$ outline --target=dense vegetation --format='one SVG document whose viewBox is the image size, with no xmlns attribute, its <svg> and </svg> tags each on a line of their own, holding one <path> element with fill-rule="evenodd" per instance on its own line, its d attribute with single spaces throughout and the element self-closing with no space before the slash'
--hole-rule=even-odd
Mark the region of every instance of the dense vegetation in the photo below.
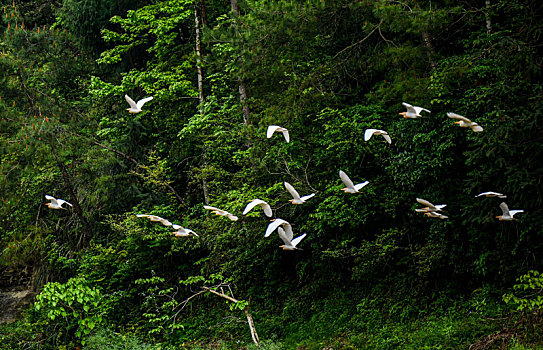
<svg viewBox="0 0 543 350">
<path fill-rule="evenodd" d="M 263 349 L 381 349 L 526 348 L 543 347 L 541 332 L 543 238 L 543 4 L 536 0 L 419 1 L 365 0 L 243 1 L 189 0 L 1 0 L 0 71 L 0 265 L 32 270 L 33 285 L 40 293 L 22 320 L 0 327 L 0 349 L 65 349 L 77 346 L 89 349 L 255 348 L 245 314 L 252 315 Z M 274 216 L 290 221 L 296 234 L 308 233 L 297 251 L 281 251 L 277 235 L 263 238 L 269 220 L 260 210 L 240 215 L 248 202 L 258 197 L 274 207 Z M 526 210 L 510 222 L 498 221 L 500 198 L 474 198 L 482 191 L 502 191 L 510 208 Z M 170 229 L 135 215 L 156 214 L 197 232 L 199 237 L 174 238 Z M 446 206 L 447 220 L 432 219 L 415 212 L 417 196 Z M 355 182 L 370 181 L 360 194 L 343 194 L 338 171 L 343 169 Z M 301 194 L 317 193 L 304 205 L 290 205 L 283 181 L 293 184 Z M 485 129 L 478 133 L 456 126 L 446 113 L 454 112 L 474 120 Z M 403 119 L 403 101 L 432 110 L 424 119 Z M 125 93 L 135 99 L 154 96 L 137 115 L 126 112 Z M 51 210 L 44 206 L 46 193 L 72 202 L 70 210 Z M 266 139 L 266 128 L 273 123 L 290 129 L 291 142 L 286 143 L 280 134 Z M 365 129 L 384 129 L 392 136 L 391 146 L 376 137 L 364 143 Z M 236 223 L 202 209 L 205 202 L 240 216 Z"/>
</svg>

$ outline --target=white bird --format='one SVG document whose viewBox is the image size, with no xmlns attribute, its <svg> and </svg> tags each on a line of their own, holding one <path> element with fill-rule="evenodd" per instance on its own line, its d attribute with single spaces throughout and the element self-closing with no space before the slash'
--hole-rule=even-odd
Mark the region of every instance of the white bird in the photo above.
<svg viewBox="0 0 543 350">
<path fill-rule="evenodd" d="M 423 214 L 429 217 L 434 218 L 447 219 L 448 217 L 448 216 L 441 214 L 437 212 L 426 212 Z"/>
<path fill-rule="evenodd" d="M 415 210 L 415 211 L 420 212 L 432 212 L 441 211 L 442 208 L 446 207 L 446 204 L 436 205 L 435 205 L 428 201 L 420 198 L 416 198 L 417 202 L 421 204 L 426 206 L 427 207 L 416 209 Z"/>
<path fill-rule="evenodd" d="M 238 217 L 226 211 L 215 207 L 204 205 L 204 209 L 209 210 L 216 214 L 217 215 L 221 216 L 225 216 L 229 219 L 233 221 L 237 221 L 238 219 Z"/>
<path fill-rule="evenodd" d="M 401 116 L 402 114 L 404 118 L 416 119 L 417 118 L 422 118 L 422 115 L 419 114 L 423 111 L 425 111 L 431 114 L 431 111 L 427 109 L 421 107 L 415 106 L 413 106 L 407 103 L 403 102 L 402 105 L 406 107 L 408 111 L 399 113 Z"/>
<path fill-rule="evenodd" d="M 383 130 L 373 129 L 367 129 L 366 131 L 365 129 L 364 140 L 367 141 L 374 135 L 382 135 L 386 141 L 390 144 L 391 144 L 391 139 L 387 132 Z"/>
<path fill-rule="evenodd" d="M 273 219 L 271 223 L 268 226 L 265 235 L 265 237 L 269 237 L 279 226 L 282 226 L 285 231 L 292 236 L 293 235 L 292 230 L 292 226 L 285 220 L 281 219 L 277 218 L 279 219 Z"/>
<path fill-rule="evenodd" d="M 74 206 L 70 203 L 62 199 L 57 199 L 49 195 L 45 195 L 45 198 L 50 201 L 49 203 L 45 203 L 45 205 L 49 207 L 51 209 L 62 209 L 67 210 L 67 208 L 65 208 L 64 209 L 63 204 L 66 204 L 72 207 Z"/>
<path fill-rule="evenodd" d="M 177 237 L 185 237 L 193 235 L 197 237 L 200 237 L 195 232 L 187 228 L 185 228 L 179 225 L 175 225 L 175 224 L 171 226 L 173 227 L 172 228 L 177 231 L 171 232 Z"/>
<path fill-rule="evenodd" d="M 491 197 L 506 198 L 507 196 L 503 194 L 495 192 L 490 191 L 488 192 L 484 192 L 477 195 L 475 197 L 485 196 L 486 197 Z"/>
<path fill-rule="evenodd" d="M 365 182 L 354 185 L 354 184 L 347 175 L 346 173 L 341 170 L 340 169 L 339 174 L 339 175 L 343 183 L 345 184 L 346 188 L 341 189 L 347 193 L 358 193 L 360 189 L 361 189 L 369 183 L 369 181 L 365 181 Z"/>
<path fill-rule="evenodd" d="M 130 107 L 126 109 L 131 113 L 138 113 L 142 112 L 142 108 L 145 103 L 153 99 L 153 96 L 141 99 L 137 103 L 133 100 L 127 95 L 125 93 L 125 100 L 129 103 Z"/>
<path fill-rule="evenodd" d="M 271 217 L 272 215 L 272 210 L 269 204 L 266 202 L 260 199 L 252 199 L 247 205 L 243 212 L 243 215 L 245 215 L 255 207 L 259 204 L 261 206 L 266 216 Z"/>
<path fill-rule="evenodd" d="M 277 228 L 279 236 L 281 239 L 285 244 L 280 246 L 283 250 L 300 250 L 302 249 L 296 247 L 300 242 L 304 237 L 305 239 L 306 234 L 303 234 L 293 239 L 293 235 L 292 230 L 288 231 L 283 230 L 282 226 Z"/>
<path fill-rule="evenodd" d="M 158 216 L 145 214 L 138 214 L 135 216 L 140 217 L 144 217 L 149 219 L 153 222 L 159 222 L 165 226 L 172 226 L 172 223 L 166 219 L 162 218 Z"/>
<path fill-rule="evenodd" d="M 294 187 L 287 182 L 284 182 L 284 185 L 287 190 L 291 195 L 294 199 L 288 200 L 294 204 L 302 204 L 306 201 L 311 198 L 316 194 L 314 193 L 301 197 L 298 193 L 294 188 Z"/>
<path fill-rule="evenodd" d="M 275 132 L 282 132 L 285 139 L 288 144 L 289 140 L 289 133 L 288 129 L 276 125 L 272 125 L 268 127 L 267 132 L 267 138 L 271 138 Z"/>
<path fill-rule="evenodd" d="M 453 122 L 461 127 L 467 127 L 471 128 L 471 130 L 475 132 L 479 132 L 483 131 L 483 128 L 476 123 L 467 118 L 457 114 L 448 111 L 447 116 L 450 118 L 457 119 L 460 121 Z"/>
<path fill-rule="evenodd" d="M 495 216 L 501 221 L 506 221 L 517 220 L 512 217 L 516 214 L 524 212 L 524 210 L 509 210 L 507 205 L 504 201 L 499 205 L 502 210 L 502 215 L 500 216 Z"/>
</svg>

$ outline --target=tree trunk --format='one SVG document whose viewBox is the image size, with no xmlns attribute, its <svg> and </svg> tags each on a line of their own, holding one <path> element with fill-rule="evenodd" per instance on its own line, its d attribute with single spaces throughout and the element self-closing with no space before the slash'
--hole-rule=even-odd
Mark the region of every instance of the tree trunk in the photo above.
<svg viewBox="0 0 543 350">
<path fill-rule="evenodd" d="M 200 26 L 200 22 L 198 14 L 198 6 L 195 6 L 194 10 L 195 18 L 195 23 L 196 45 L 196 58 L 197 62 L 198 88 L 198 95 L 200 106 L 200 113 L 202 113 L 202 109 L 204 100 L 203 89 L 203 77 L 201 57 L 201 49 Z"/>
<path fill-rule="evenodd" d="M 249 108 L 247 104 L 247 96 L 246 85 L 242 77 L 239 77 L 239 85 L 240 101 L 242 105 L 243 119 L 244 125 L 247 125 L 249 117 Z"/>
<path fill-rule="evenodd" d="M 260 341 L 257 333 L 256 330 L 253 319 L 248 306 L 246 306 L 243 310 L 247 318 L 248 323 L 253 341 L 255 345 L 259 345 Z M 212 293 L 218 296 L 230 301 L 234 303 L 235 303 L 239 302 L 236 299 L 212 289 L 207 287 L 202 287 L 203 289 Z"/>
<path fill-rule="evenodd" d="M 207 27 L 208 24 L 207 19 L 206 9 L 205 5 L 204 0 L 199 0 L 200 6 L 200 12 L 202 20 L 202 24 Z"/>
<path fill-rule="evenodd" d="M 434 51 L 432 44 L 427 31 L 423 31 L 422 34 L 422 38 L 425 46 L 427 50 L 427 53 L 430 66 L 431 69 L 434 70 L 436 69 L 436 65 L 432 58 Z"/>
<path fill-rule="evenodd" d="M 239 7 L 237 1 L 238 0 L 231 0 L 231 7 L 234 17 L 237 17 L 239 14 Z"/>
<path fill-rule="evenodd" d="M 252 316 L 249 310 L 249 308 L 248 306 L 244 308 L 244 312 L 247 318 L 251 334 L 253 341 L 256 345 L 259 345 L 260 341 L 257 333 L 256 330 Z"/>
<path fill-rule="evenodd" d="M 244 80 L 240 75 L 238 78 L 239 85 L 240 101 L 242 105 L 243 119 L 244 125 L 247 125 L 249 118 L 250 112 L 249 108 L 247 104 L 247 90 L 246 85 Z M 235 19 L 237 23 L 237 19 L 239 16 L 239 8 L 237 0 L 231 0 L 231 7 L 234 19 Z"/>
<path fill-rule="evenodd" d="M 203 88 L 203 76 L 201 54 L 201 48 L 200 25 L 200 21 L 198 13 L 198 7 L 195 3 L 194 15 L 195 13 L 195 25 L 196 47 L 197 72 L 198 78 L 198 87 L 199 109 L 199 113 L 202 114 L 203 112 L 204 95 Z M 209 195 L 207 182 L 205 178 L 206 177 L 202 177 L 202 189 L 204 198 L 204 202 L 206 205 L 209 204 Z M 200 0 L 200 8 L 205 10 L 204 0 Z M 205 154 L 206 150 L 204 145 L 204 166 L 205 164 Z"/>
<path fill-rule="evenodd" d="M 490 0 L 485 0 L 485 16 L 486 24 L 487 34 L 491 34 L 492 30 L 492 26 L 490 14 L 490 9 L 491 5 Z"/>
</svg>

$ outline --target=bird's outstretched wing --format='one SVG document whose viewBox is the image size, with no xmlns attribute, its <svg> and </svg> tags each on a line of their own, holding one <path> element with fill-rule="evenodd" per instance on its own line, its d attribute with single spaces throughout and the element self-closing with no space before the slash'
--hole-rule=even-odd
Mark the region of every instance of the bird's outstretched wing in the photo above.
<svg viewBox="0 0 543 350">
<path fill-rule="evenodd" d="M 212 206 L 204 205 L 204 209 L 212 211 L 220 215 L 224 215 L 225 211 L 223 210 Z"/>
<path fill-rule="evenodd" d="M 436 209 L 436 207 L 430 202 L 421 198 L 416 198 L 417 202 L 421 204 L 429 207 L 433 209 Z"/>
<path fill-rule="evenodd" d="M 260 203 L 261 207 L 262 207 L 264 212 L 266 216 L 271 217 L 273 215 L 271 206 L 267 203 L 263 201 Z"/>
<path fill-rule="evenodd" d="M 450 118 L 461 120 L 467 123 L 471 123 L 471 120 L 467 118 L 457 114 L 456 113 L 448 112 L 447 115 Z"/>
<path fill-rule="evenodd" d="M 269 125 L 267 131 L 267 138 L 271 138 L 276 130 L 281 128 L 280 126 L 274 125 Z"/>
<path fill-rule="evenodd" d="M 282 227 L 278 227 L 277 230 L 278 230 L 278 234 L 280 238 L 285 244 L 286 245 L 290 245 L 292 244 L 291 239 L 292 239 L 292 235 L 289 236 L 286 232 Z"/>
<path fill-rule="evenodd" d="M 507 196 L 501 193 L 493 192 L 494 191 L 489 191 L 487 192 L 483 192 L 475 196 L 476 197 L 484 196 L 489 197 L 495 196 L 501 198 L 506 198 Z"/>
<path fill-rule="evenodd" d="M 284 182 L 284 185 L 287 190 L 291 195 L 294 199 L 301 200 L 299 193 L 295 190 L 293 186 L 287 182 Z"/>
<path fill-rule="evenodd" d="M 414 114 L 418 114 L 414 107 L 411 105 L 407 103 L 403 102 L 402 101 L 402 105 L 406 107 L 408 112 Z"/>
<path fill-rule="evenodd" d="M 348 188 L 355 188 L 354 184 L 351 179 L 350 179 L 346 173 L 341 170 L 339 171 L 339 175 L 342 181 L 346 186 Z"/>
<path fill-rule="evenodd" d="M 419 107 L 413 107 L 413 108 L 418 116 L 419 114 L 420 116 L 420 112 L 425 111 L 429 113 L 431 113 L 431 111 L 425 108 Z"/>
<path fill-rule="evenodd" d="M 290 140 L 289 133 L 288 129 L 284 128 L 281 129 L 283 130 L 281 130 L 285 139 L 288 144 Z"/>
<path fill-rule="evenodd" d="M 291 225 L 286 221 L 282 219 L 274 219 L 268 226 L 265 235 L 265 237 L 269 237 L 273 231 L 274 231 L 280 226 L 285 224 L 289 226 Z"/>
<path fill-rule="evenodd" d="M 391 144 L 391 141 L 392 143 L 390 136 L 388 134 L 384 134 L 382 135 L 385 140 L 390 144 Z"/>
<path fill-rule="evenodd" d="M 145 103 L 153 99 L 153 96 L 149 96 L 151 97 L 144 98 L 138 101 L 136 105 L 138 109 L 141 109 Z"/>
<path fill-rule="evenodd" d="M 192 230 L 185 228 L 185 231 L 190 234 L 195 235 L 193 236 L 199 237 L 199 235 L 195 232 Z"/>
<path fill-rule="evenodd" d="M 135 101 L 131 99 L 128 95 L 125 94 L 125 100 L 129 103 L 130 107 L 134 109 L 138 109 L 138 106 Z"/>
<path fill-rule="evenodd" d="M 154 215 L 142 214 L 138 214 L 135 216 L 139 217 L 143 217 L 148 218 L 152 221 L 155 222 L 159 222 L 165 226 L 172 226 L 173 224 L 169 221 L 168 220 L 161 217 Z"/>
<path fill-rule="evenodd" d="M 228 216 L 226 217 L 232 221 L 237 221 L 239 218 L 236 216 L 228 212 L 224 212 L 227 213 L 224 215 Z"/>
<path fill-rule="evenodd" d="M 261 200 L 257 199 L 253 199 L 255 200 L 250 201 L 245 208 L 242 214 L 245 215 L 250 211 L 256 206 L 259 205 Z"/>
<path fill-rule="evenodd" d="M 74 206 L 70 203 L 64 200 L 60 199 L 58 199 L 57 202 L 59 206 L 62 206 L 64 203 L 72 207 Z"/>
<path fill-rule="evenodd" d="M 305 238 L 306 234 L 302 234 L 291 241 L 291 245 L 295 247 L 296 247 L 299 242 L 304 238 Z"/>
<path fill-rule="evenodd" d="M 475 123 L 473 123 L 475 124 L 471 126 L 471 130 L 475 132 L 482 132 L 483 130 L 483 128 L 479 125 Z"/>
<path fill-rule="evenodd" d="M 507 204 L 505 202 L 501 202 L 503 203 L 500 203 L 499 207 L 500 207 L 504 216 L 506 216 L 510 215 L 510 214 Z"/>
<path fill-rule="evenodd" d="M 271 217 L 272 215 L 272 210 L 269 204 L 262 200 L 258 199 L 253 199 L 253 200 L 249 202 L 243 212 L 243 215 L 245 215 L 255 207 L 255 206 L 260 205 L 262 208 L 266 216 Z"/>
<path fill-rule="evenodd" d="M 368 182 L 370 181 L 365 181 L 365 182 L 357 184 L 354 186 L 355 190 L 359 191 L 361 189 L 370 183 Z"/>
<path fill-rule="evenodd" d="M 302 201 L 306 201 L 311 198 L 315 196 L 315 193 L 310 194 L 305 196 L 303 196 L 300 198 Z"/>
<path fill-rule="evenodd" d="M 364 136 L 364 140 L 367 141 L 372 137 L 375 131 L 377 131 L 377 129 L 368 129 L 366 130 L 365 131 Z"/>
</svg>

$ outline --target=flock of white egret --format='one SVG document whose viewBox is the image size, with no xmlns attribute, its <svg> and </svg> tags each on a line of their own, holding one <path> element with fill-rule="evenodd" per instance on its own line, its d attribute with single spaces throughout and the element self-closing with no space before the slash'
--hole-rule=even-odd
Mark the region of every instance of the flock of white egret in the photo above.
<svg viewBox="0 0 543 350">
<path fill-rule="evenodd" d="M 265 237 L 269 237 L 276 229 L 279 237 L 285 244 L 280 246 L 285 250 L 296 250 L 298 245 L 307 234 L 303 234 L 294 238 L 292 227 L 286 220 L 276 218 L 271 221 L 266 230 Z M 144 217 L 168 227 L 172 227 L 175 231 L 171 232 L 177 237 L 198 236 L 195 232 L 155 215 L 140 214 L 136 217 Z M 417 202 L 425 206 L 414 210 L 432 218 L 446 219 L 449 217 L 443 214 L 443 209 L 447 204 L 435 205 L 423 198 L 416 198 Z M 339 170 L 339 177 L 346 187 L 342 189 L 345 193 L 356 194 L 370 182 L 366 181 L 355 185 L 345 172 Z M 458 119 L 454 123 L 464 128 L 469 128 L 476 133 L 484 130 L 481 126 L 467 118 L 448 111 L 447 116 L 453 119 Z M 243 211 L 243 216 L 259 205 L 267 217 L 273 217 L 271 205 L 257 198 L 250 201 Z M 293 204 L 300 205 L 313 197 L 315 192 L 302 197 L 290 183 L 284 182 L 285 187 L 292 197 L 289 201 Z M 427 109 L 403 102 L 408 111 L 399 113 L 405 118 L 413 119 L 422 118 L 421 112 L 432 113 Z M 153 99 L 152 96 L 139 100 L 137 103 L 127 95 L 124 97 L 131 107 L 126 109 L 131 113 L 137 113 L 142 112 L 142 108 L 145 103 Z M 524 210 L 510 210 L 504 201 L 499 205 L 503 214 L 495 217 L 502 221 L 508 221 L 515 220 L 514 215 Z M 50 202 L 45 204 L 51 209 L 67 209 L 73 205 L 64 200 L 45 195 Z M 377 129 L 366 129 L 364 135 L 364 140 L 369 141 L 373 135 L 381 135 L 390 145 L 393 141 L 386 131 Z M 270 125 L 267 130 L 267 138 L 271 138 L 275 132 L 282 132 L 286 142 L 290 142 L 290 137 L 288 129 L 275 125 Z M 204 205 L 204 209 L 208 210 L 219 216 L 224 216 L 233 221 L 238 221 L 237 216 L 224 210 L 212 206 Z M 504 194 L 490 191 L 478 194 L 474 197 L 488 197 L 507 198 Z"/>
</svg>

